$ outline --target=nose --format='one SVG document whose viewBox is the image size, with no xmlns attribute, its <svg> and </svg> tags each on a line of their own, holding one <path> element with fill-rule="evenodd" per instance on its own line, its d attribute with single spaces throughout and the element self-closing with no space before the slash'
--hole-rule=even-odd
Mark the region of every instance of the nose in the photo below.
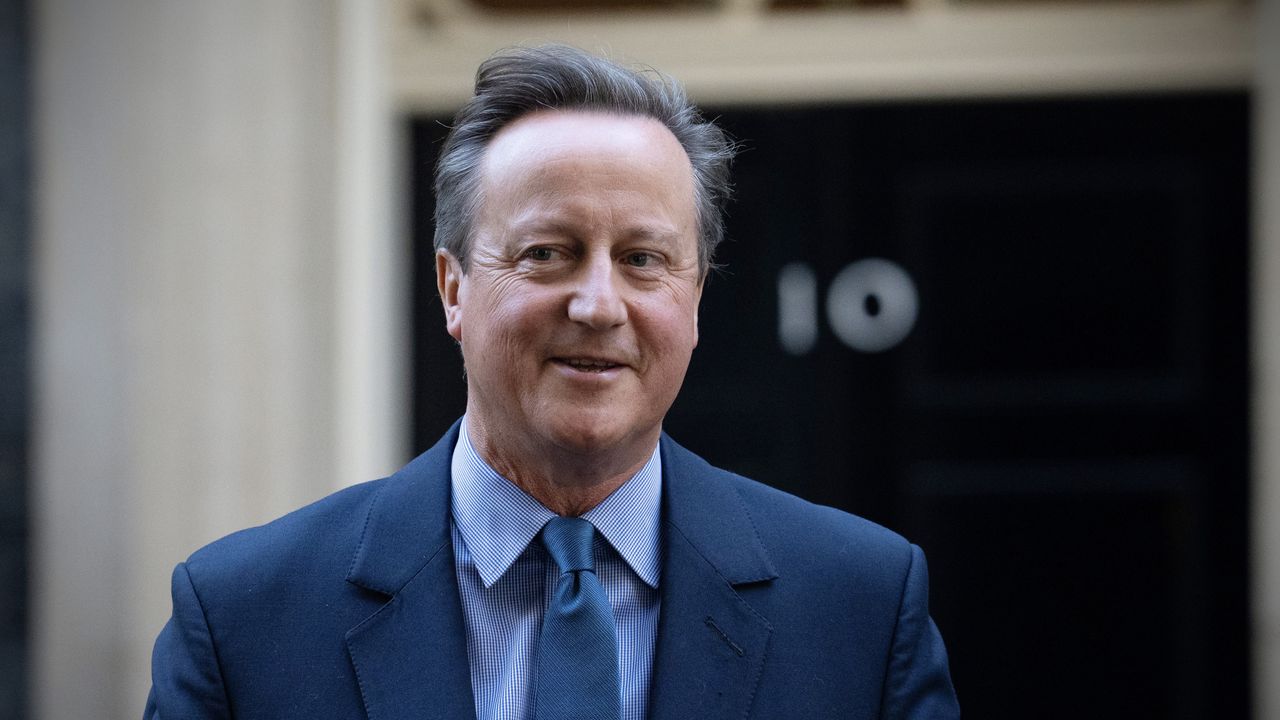
<svg viewBox="0 0 1280 720">
<path fill-rule="evenodd" d="M 627 319 L 627 308 L 618 283 L 623 281 L 616 273 L 613 260 L 607 256 L 590 259 L 582 268 L 574 279 L 573 292 L 569 302 L 568 313 L 570 320 L 587 325 L 594 329 L 606 329 L 623 324 Z"/>
</svg>

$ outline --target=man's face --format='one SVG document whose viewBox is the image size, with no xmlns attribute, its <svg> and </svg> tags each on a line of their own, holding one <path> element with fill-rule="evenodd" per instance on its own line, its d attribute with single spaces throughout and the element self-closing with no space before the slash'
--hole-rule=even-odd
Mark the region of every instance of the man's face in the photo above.
<svg viewBox="0 0 1280 720">
<path fill-rule="evenodd" d="M 490 143 L 481 167 L 482 203 L 474 228 L 468 273 L 445 252 L 436 261 L 449 334 L 460 342 L 468 374 L 468 421 L 504 452 L 566 451 L 580 454 L 599 450 L 651 448 L 683 380 L 697 337 L 697 309 L 702 289 L 691 164 L 675 137 L 657 120 L 580 111 L 543 111 L 522 117 L 501 130 Z"/>
</svg>

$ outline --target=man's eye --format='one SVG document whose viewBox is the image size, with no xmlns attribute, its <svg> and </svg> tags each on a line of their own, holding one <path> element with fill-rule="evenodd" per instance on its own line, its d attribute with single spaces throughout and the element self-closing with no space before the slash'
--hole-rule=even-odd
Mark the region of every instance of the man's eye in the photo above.
<svg viewBox="0 0 1280 720">
<path fill-rule="evenodd" d="M 645 267 L 651 264 L 653 258 L 652 254 L 640 252 L 638 253 L 632 253 L 626 257 L 626 263 L 634 267 Z"/>
<path fill-rule="evenodd" d="M 527 251 L 526 256 L 530 259 L 537 261 L 548 261 L 554 258 L 554 253 L 550 248 L 544 247 L 535 247 Z"/>
</svg>

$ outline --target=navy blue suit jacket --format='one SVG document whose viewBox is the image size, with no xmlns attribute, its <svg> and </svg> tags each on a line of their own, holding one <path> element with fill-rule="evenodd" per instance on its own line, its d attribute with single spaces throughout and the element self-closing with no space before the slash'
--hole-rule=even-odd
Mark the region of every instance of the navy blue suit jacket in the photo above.
<svg viewBox="0 0 1280 720">
<path fill-rule="evenodd" d="M 157 639 L 153 657 L 153 685 L 144 716 L 167 720 L 217 718 L 296 718 L 445 719 L 474 718 L 463 622 L 450 536 L 450 464 L 457 424 L 437 445 L 389 478 L 351 487 L 261 527 L 231 535 L 198 551 L 172 574 L 173 614 Z M 771 718 L 947 718 L 959 716 L 942 640 L 927 611 L 927 570 L 922 552 L 894 533 L 852 515 L 813 504 L 713 467 L 663 436 L 663 576 L 650 714 L 655 720 Z"/>
</svg>

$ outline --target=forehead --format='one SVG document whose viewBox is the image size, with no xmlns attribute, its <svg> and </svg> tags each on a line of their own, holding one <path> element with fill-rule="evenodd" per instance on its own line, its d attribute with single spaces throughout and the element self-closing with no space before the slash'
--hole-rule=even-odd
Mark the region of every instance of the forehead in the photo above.
<svg viewBox="0 0 1280 720">
<path fill-rule="evenodd" d="M 660 121 L 650 117 L 581 110 L 544 110 L 522 116 L 501 129 L 490 142 L 482 163 L 484 179 L 508 181 L 522 179 L 567 166 L 607 166 L 619 171 L 640 172 L 668 176 L 672 183 L 685 187 L 692 196 L 692 168 L 687 155 L 677 139 Z"/>
</svg>

